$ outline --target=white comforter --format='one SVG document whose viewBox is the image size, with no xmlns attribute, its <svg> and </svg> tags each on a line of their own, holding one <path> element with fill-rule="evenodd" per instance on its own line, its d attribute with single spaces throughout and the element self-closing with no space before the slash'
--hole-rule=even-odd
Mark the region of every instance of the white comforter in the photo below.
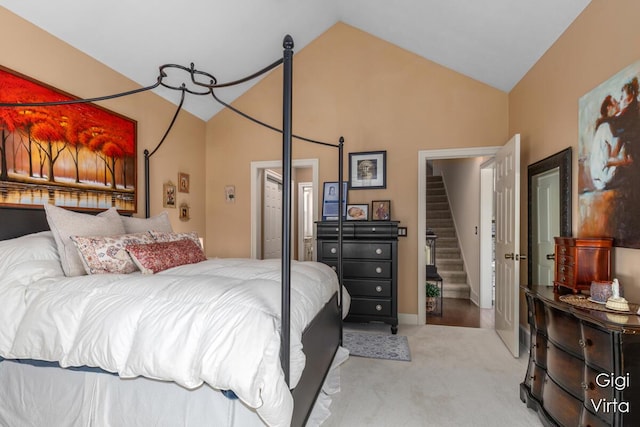
<svg viewBox="0 0 640 427">
<path fill-rule="evenodd" d="M 285 383 L 279 359 L 280 341 L 280 260 L 262 261 L 239 259 L 211 259 L 202 263 L 177 267 L 152 276 L 140 274 L 45 278 L 33 282 L 0 277 L 0 356 L 7 359 L 36 359 L 59 362 L 61 366 L 93 366 L 126 377 L 142 376 L 176 382 L 187 388 L 195 388 L 205 382 L 218 389 L 231 390 L 248 405 L 254 408 L 268 425 L 289 425 L 293 406 L 292 397 Z M 324 264 L 309 262 L 293 262 L 292 267 L 291 356 L 291 385 L 295 387 L 306 361 L 300 340 L 303 329 L 339 287 L 335 273 Z"/>
</svg>

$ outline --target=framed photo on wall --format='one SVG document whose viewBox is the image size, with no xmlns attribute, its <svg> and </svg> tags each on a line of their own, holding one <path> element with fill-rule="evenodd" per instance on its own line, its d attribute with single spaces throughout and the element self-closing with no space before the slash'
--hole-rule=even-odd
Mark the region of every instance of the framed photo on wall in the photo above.
<svg viewBox="0 0 640 427">
<path fill-rule="evenodd" d="M 189 174 L 180 172 L 178 175 L 178 180 L 179 184 L 178 188 L 178 192 L 189 193 L 190 179 Z"/>
<path fill-rule="evenodd" d="M 350 205 L 347 205 L 347 211 L 346 220 L 359 220 L 364 221 L 368 220 L 368 208 L 369 208 L 368 204 L 354 204 Z"/>
<path fill-rule="evenodd" d="M 378 200 L 376 201 L 372 201 L 372 220 L 377 221 L 389 221 L 391 217 L 390 200 Z"/>
<path fill-rule="evenodd" d="M 323 221 L 332 220 L 338 220 L 339 211 L 340 211 L 338 200 L 339 200 L 339 186 L 338 182 L 324 182 L 323 191 L 322 219 Z M 346 215 L 347 201 L 347 182 L 343 182 L 343 190 L 342 211 L 343 219 Z"/>
<path fill-rule="evenodd" d="M 351 189 L 382 189 L 386 188 L 386 151 L 374 151 L 370 152 L 361 152 L 349 153 L 349 185 Z"/>
<path fill-rule="evenodd" d="M 176 186 L 170 181 L 163 185 L 163 207 L 176 208 Z"/>
</svg>

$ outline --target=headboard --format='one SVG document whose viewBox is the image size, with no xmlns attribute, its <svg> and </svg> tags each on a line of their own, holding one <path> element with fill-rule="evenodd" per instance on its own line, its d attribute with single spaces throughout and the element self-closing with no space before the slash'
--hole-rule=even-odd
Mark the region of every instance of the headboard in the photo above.
<svg viewBox="0 0 640 427">
<path fill-rule="evenodd" d="M 47 222 L 44 209 L 33 208 L 3 207 L 0 210 L 0 240 L 5 240 L 36 232 L 49 230 L 49 226 Z"/>
</svg>

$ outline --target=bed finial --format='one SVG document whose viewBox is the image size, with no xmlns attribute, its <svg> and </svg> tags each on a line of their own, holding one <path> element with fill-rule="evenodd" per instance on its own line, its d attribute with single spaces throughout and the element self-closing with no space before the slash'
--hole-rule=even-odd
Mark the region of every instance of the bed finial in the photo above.
<svg viewBox="0 0 640 427">
<path fill-rule="evenodd" d="M 287 35 L 285 35 L 283 42 L 283 47 L 286 49 L 293 49 L 294 47 L 294 42 L 292 36 L 291 37 L 288 33 Z"/>
</svg>

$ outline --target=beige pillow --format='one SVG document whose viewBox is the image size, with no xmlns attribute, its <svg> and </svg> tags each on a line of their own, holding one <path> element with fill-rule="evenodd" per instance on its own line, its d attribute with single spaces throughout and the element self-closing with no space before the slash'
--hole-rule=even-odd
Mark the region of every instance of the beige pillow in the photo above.
<svg viewBox="0 0 640 427">
<path fill-rule="evenodd" d="M 198 246 L 202 248 L 197 232 L 162 232 L 151 230 L 149 232 L 156 242 L 173 242 L 185 239 L 189 239 L 195 242 Z"/>
<path fill-rule="evenodd" d="M 126 233 L 140 233 L 152 230 L 163 232 L 171 232 L 173 231 L 168 214 L 166 211 L 149 218 L 140 218 L 123 216 L 121 217 Z"/>
<path fill-rule="evenodd" d="M 66 276 L 77 276 L 86 274 L 80 255 L 75 245 L 70 238 L 71 235 L 78 236 L 100 236 L 125 234 L 124 226 L 116 208 L 111 208 L 97 215 L 84 214 L 75 212 L 45 203 L 44 207 L 48 223 L 56 242 L 63 270 Z"/>
</svg>

